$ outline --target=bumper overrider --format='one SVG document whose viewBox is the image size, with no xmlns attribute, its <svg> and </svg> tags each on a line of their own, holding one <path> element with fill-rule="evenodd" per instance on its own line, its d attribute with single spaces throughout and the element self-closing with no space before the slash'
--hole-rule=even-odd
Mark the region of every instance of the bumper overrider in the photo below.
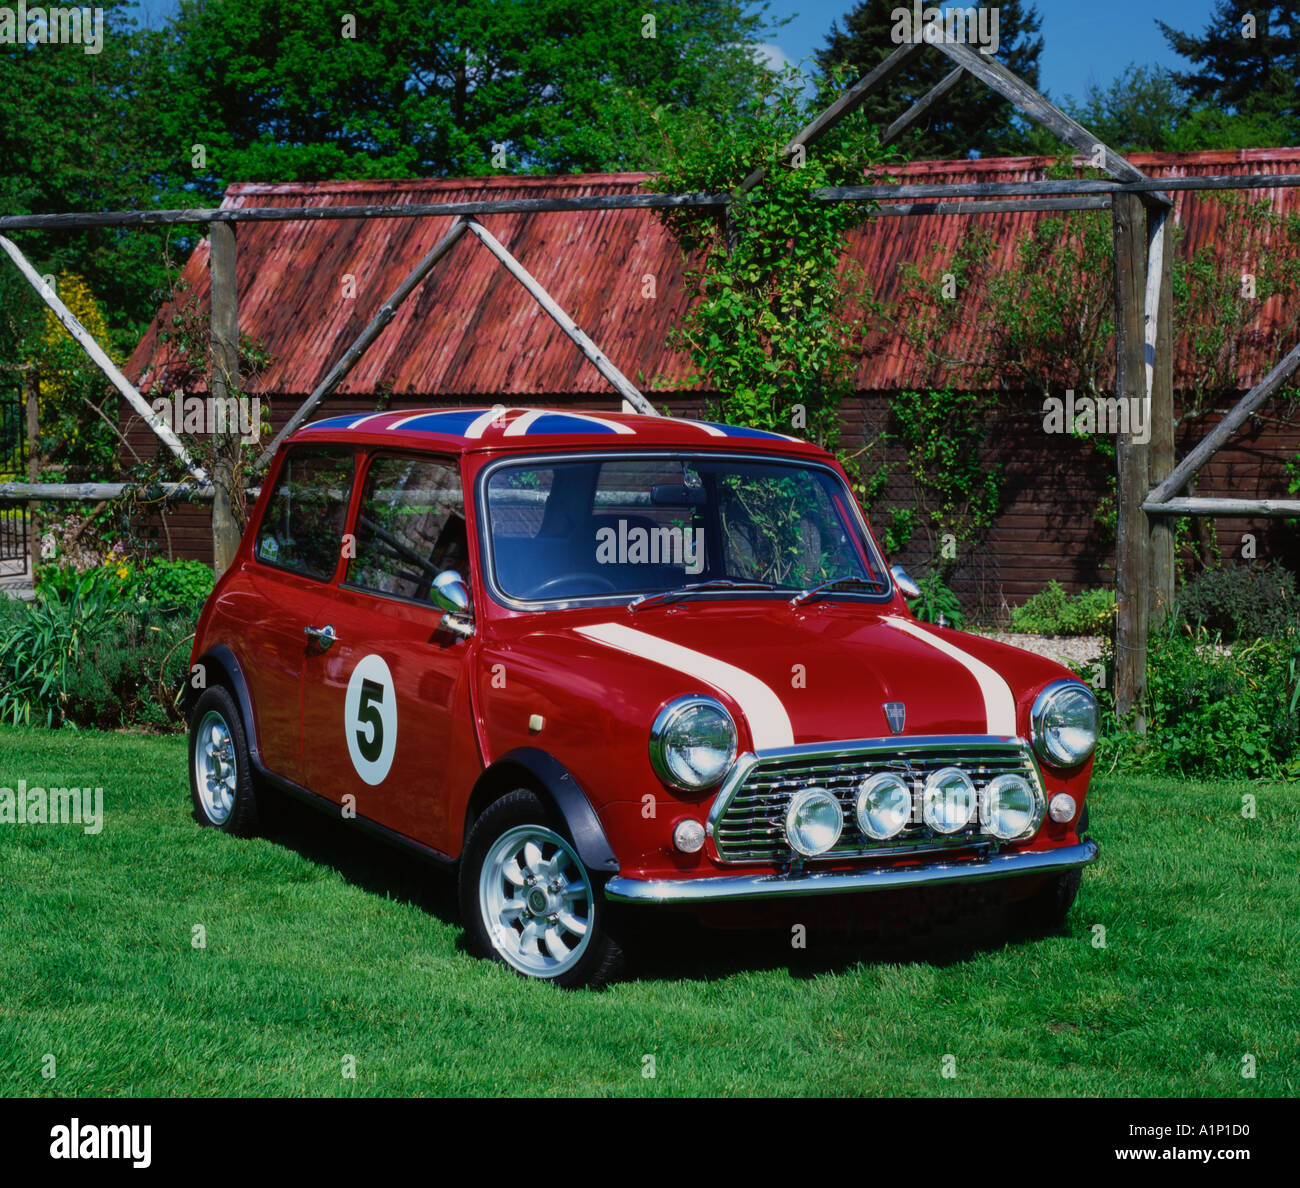
<svg viewBox="0 0 1300 1188">
<path fill-rule="evenodd" d="M 930 887 L 1060 874 L 1096 861 L 1100 847 L 1090 839 L 1046 850 L 1009 849 L 980 830 L 979 813 L 955 833 L 940 834 L 926 825 L 920 810 L 924 781 L 932 773 L 960 768 L 978 795 L 1000 776 L 1014 775 L 1037 791 L 1040 822 L 1048 791 L 1032 748 L 1021 738 L 994 736 L 943 736 L 907 739 L 897 738 L 795 746 L 740 755 L 718 792 L 708 817 L 708 855 L 718 864 L 769 864 L 778 868 L 773 872 L 641 880 L 616 874 L 604 886 L 608 899 L 626 903 L 689 904 Z M 841 803 L 846 828 L 832 850 L 821 855 L 841 868 L 830 871 L 797 859 L 782 833 L 780 821 L 791 800 L 812 789 Z M 916 810 L 910 824 L 886 840 L 854 829 L 854 796 L 864 780 L 882 773 L 900 776 L 916 789 Z M 893 859 L 895 864 L 843 870 L 844 861 Z M 1032 844 L 1028 833 L 1018 844 Z"/>
</svg>

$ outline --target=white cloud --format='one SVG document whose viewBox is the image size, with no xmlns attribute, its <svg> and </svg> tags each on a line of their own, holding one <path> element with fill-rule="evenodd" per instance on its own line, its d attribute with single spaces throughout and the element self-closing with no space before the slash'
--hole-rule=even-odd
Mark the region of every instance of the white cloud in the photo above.
<svg viewBox="0 0 1300 1188">
<path fill-rule="evenodd" d="M 778 73 L 791 64 L 790 60 L 783 50 L 777 45 L 772 43 L 758 43 L 753 48 L 754 55 L 758 62 L 763 65 L 774 73 Z"/>
</svg>

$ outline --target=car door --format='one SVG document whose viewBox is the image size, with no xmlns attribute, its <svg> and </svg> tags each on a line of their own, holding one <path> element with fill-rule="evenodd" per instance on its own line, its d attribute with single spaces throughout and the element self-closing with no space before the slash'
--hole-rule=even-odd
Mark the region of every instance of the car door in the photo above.
<svg viewBox="0 0 1300 1188">
<path fill-rule="evenodd" d="M 337 641 L 308 659 L 305 671 L 303 720 L 305 764 L 310 788 L 362 816 L 434 848 L 454 831 L 447 819 L 446 781 L 454 765 L 452 751 L 473 736 L 468 703 L 468 641 L 440 627 L 443 614 L 428 600 L 434 577 L 445 569 L 465 570 L 468 546 L 460 472 L 453 459 L 380 452 L 370 460 L 351 533 L 346 570 L 334 594 L 339 629 Z"/>
<path fill-rule="evenodd" d="M 306 629 L 330 618 L 330 583 L 341 565 L 343 533 L 356 463 L 353 446 L 290 446 L 277 471 L 275 484 L 259 523 L 248 578 L 229 607 L 230 615 L 247 626 L 241 638 L 242 664 L 249 681 L 261 760 L 271 772 L 295 783 L 305 783 L 302 750 L 302 683 L 305 661 L 316 649 Z"/>
</svg>

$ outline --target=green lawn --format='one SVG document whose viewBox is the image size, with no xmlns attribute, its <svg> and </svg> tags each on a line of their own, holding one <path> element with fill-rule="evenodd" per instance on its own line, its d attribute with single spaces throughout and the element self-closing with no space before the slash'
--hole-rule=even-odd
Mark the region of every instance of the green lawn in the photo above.
<svg viewBox="0 0 1300 1188">
<path fill-rule="evenodd" d="M 628 980 L 601 992 L 565 993 L 466 956 L 449 880 L 301 810 L 284 810 L 270 840 L 239 841 L 196 826 L 190 818 L 183 739 L 0 729 L 0 786 L 103 785 L 104 831 L 89 837 L 77 826 L 0 825 L 0 1095 L 775 1094 L 1214 1096 L 1296 1095 L 1300 1088 L 1300 790 L 1291 786 L 1098 779 L 1091 818 L 1104 849 L 1063 932 L 1038 939 L 996 933 L 977 944 L 932 941 L 900 951 L 830 945 L 813 932 L 807 952 L 791 952 L 787 936 L 665 934 L 650 937 Z M 1241 817 L 1244 792 L 1258 799 L 1256 819 Z M 1241 1077 L 1244 1054 L 1256 1058 L 1257 1077 Z M 356 1079 L 342 1076 L 344 1056 L 356 1057 Z M 1094 924 L 1105 925 L 1105 948 L 1094 946 Z M 54 1054 L 56 1076 L 43 1078 L 46 1054 Z M 191 944 L 197 924 L 206 931 L 206 948 Z M 955 1077 L 943 1076 L 944 1056 L 955 1056 Z"/>
</svg>

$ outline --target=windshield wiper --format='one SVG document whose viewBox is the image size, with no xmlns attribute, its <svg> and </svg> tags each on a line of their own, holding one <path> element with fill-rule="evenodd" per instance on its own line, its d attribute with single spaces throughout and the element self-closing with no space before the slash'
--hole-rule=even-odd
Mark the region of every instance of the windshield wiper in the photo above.
<svg viewBox="0 0 1300 1188">
<path fill-rule="evenodd" d="M 733 589 L 740 590 L 772 590 L 778 588 L 770 583 L 763 582 L 737 581 L 726 579 L 714 579 L 707 581 L 685 585 L 671 590 L 650 594 L 639 595 L 628 604 L 628 612 L 634 612 L 643 607 L 678 600 L 698 592 Z"/>
<path fill-rule="evenodd" d="M 797 607 L 822 593 L 842 586 L 851 585 L 866 586 L 881 590 L 887 589 L 884 583 L 876 579 L 867 578 L 850 575 L 846 575 L 828 580 L 817 585 L 804 590 L 791 599 L 790 604 L 792 608 Z"/>
</svg>

